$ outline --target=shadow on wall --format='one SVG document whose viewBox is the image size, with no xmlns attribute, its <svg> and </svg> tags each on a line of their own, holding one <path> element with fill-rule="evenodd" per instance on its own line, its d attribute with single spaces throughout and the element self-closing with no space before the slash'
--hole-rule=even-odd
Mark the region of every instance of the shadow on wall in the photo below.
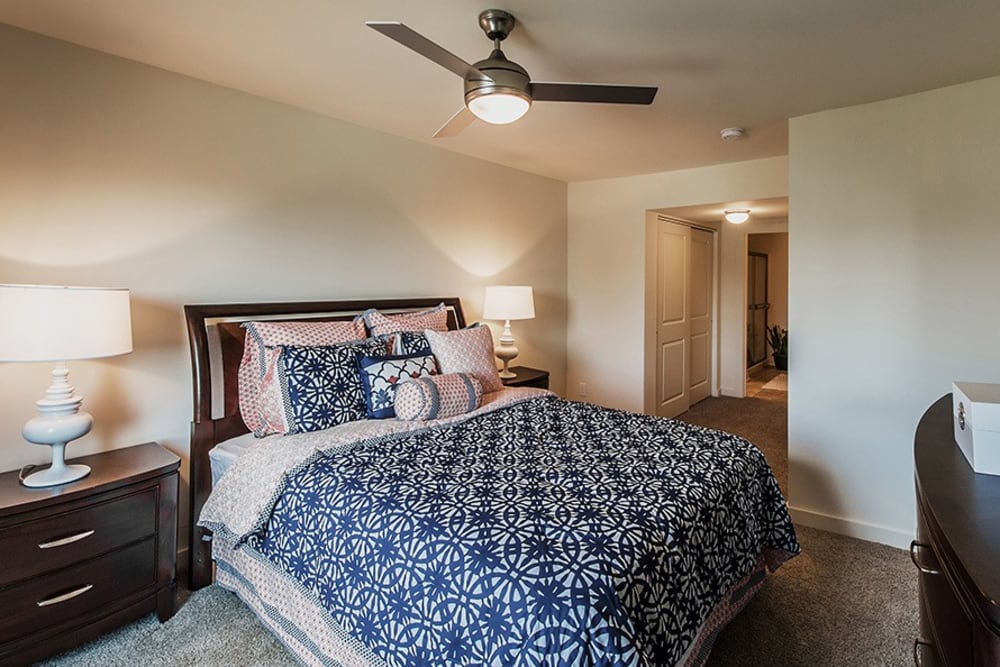
<svg viewBox="0 0 1000 667">
<path fill-rule="evenodd" d="M 133 292 L 130 299 L 133 341 L 133 353 L 93 362 L 96 379 L 90 383 L 93 387 L 85 398 L 85 409 L 94 416 L 93 436 L 102 443 L 120 443 L 129 441 L 129 431 L 142 416 L 130 394 L 138 386 L 145 385 L 140 378 L 128 377 L 145 372 L 138 369 L 135 357 L 149 357 L 165 353 L 174 355 L 178 346 L 187 345 L 181 308 L 176 305 L 136 297 Z"/>
</svg>

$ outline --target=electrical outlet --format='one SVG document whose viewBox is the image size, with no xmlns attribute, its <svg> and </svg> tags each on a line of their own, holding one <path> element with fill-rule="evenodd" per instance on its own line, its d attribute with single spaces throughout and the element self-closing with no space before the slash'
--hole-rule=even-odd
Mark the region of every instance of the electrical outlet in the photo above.
<svg viewBox="0 0 1000 667">
<path fill-rule="evenodd" d="M 587 398 L 587 382 L 579 382 L 579 389 L 578 393 L 580 398 Z"/>
</svg>

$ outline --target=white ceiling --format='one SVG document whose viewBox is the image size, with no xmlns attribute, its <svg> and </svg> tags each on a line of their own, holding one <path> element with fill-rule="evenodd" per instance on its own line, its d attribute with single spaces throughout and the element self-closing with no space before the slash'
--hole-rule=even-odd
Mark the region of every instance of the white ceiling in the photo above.
<svg viewBox="0 0 1000 667">
<path fill-rule="evenodd" d="M 438 0 L 434 2 L 313 0 L 4 0 L 0 5 L 1 22 L 440 147 L 566 181 L 649 173 L 786 154 L 788 117 L 887 98 L 1000 74 L 1000 3 L 996 0 L 679 0 L 506 0 L 498 6 L 515 14 L 519 24 L 505 44 L 505 52 L 539 80 L 658 85 L 661 89 L 651 107 L 538 102 L 524 118 L 510 126 L 473 125 L 457 137 L 433 140 L 430 135 L 462 105 L 462 79 L 366 27 L 364 20 L 399 20 L 471 63 L 488 55 L 491 46 L 477 25 L 478 12 L 493 5 L 487 0 Z M 721 142 L 718 130 L 733 125 L 747 127 L 749 137 L 739 142 Z"/>
</svg>

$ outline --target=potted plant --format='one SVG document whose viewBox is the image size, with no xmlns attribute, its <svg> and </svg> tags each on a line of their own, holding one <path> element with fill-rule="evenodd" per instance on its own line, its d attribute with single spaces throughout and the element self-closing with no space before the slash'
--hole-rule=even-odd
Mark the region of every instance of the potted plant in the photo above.
<svg viewBox="0 0 1000 667">
<path fill-rule="evenodd" d="M 788 331 L 776 325 L 772 325 L 767 331 L 767 342 L 772 351 L 775 368 L 782 371 L 787 371 L 788 355 Z"/>
</svg>

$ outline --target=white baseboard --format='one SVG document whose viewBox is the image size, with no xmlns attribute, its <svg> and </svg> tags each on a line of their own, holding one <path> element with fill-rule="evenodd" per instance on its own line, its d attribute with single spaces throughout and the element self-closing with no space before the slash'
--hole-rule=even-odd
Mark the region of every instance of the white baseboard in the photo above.
<svg viewBox="0 0 1000 667">
<path fill-rule="evenodd" d="M 903 549 L 909 549 L 911 542 L 914 538 L 914 533 L 844 518 L 832 516 L 788 506 L 794 523 L 872 542 L 884 544 Z"/>
</svg>

